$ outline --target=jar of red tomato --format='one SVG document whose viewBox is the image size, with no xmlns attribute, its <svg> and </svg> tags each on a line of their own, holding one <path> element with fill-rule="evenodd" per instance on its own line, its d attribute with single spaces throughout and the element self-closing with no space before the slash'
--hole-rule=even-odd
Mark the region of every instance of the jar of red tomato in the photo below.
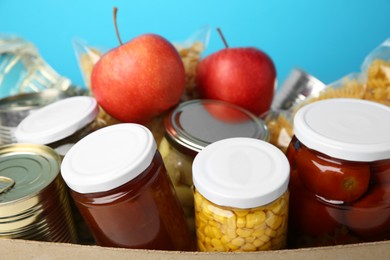
<svg viewBox="0 0 390 260">
<path fill-rule="evenodd" d="M 390 239 L 390 107 L 369 101 L 354 99 L 331 99 L 313 103 L 302 108 L 297 112 L 294 118 L 294 135 L 287 151 L 287 156 L 291 165 L 290 190 L 289 241 L 290 247 L 321 246 Z"/>
</svg>

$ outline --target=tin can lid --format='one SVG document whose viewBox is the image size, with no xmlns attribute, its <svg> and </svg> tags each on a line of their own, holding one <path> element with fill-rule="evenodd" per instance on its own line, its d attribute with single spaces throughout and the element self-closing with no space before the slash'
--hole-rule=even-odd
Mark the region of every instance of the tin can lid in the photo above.
<svg viewBox="0 0 390 260">
<path fill-rule="evenodd" d="M 60 167 L 60 157 L 54 150 L 46 146 L 35 144 L 13 144 L 0 147 L 0 206 L 6 204 L 35 196 L 46 187 L 58 176 Z"/>
<path fill-rule="evenodd" d="M 299 109 L 294 118 L 294 134 L 303 144 L 309 148 L 335 158 L 353 161 L 373 161 L 390 158 L 390 107 L 374 102 L 365 100 L 345 98 L 336 98 L 332 99 L 314 102 Z"/>
<path fill-rule="evenodd" d="M 194 160 L 192 169 L 194 186 L 204 197 L 217 205 L 240 208 L 251 208 L 265 205 L 275 200 L 285 193 L 288 187 L 290 166 L 286 157 L 278 148 L 267 142 L 251 138 L 238 138 L 240 137 L 221 140 L 210 144 L 197 154 Z"/>
<path fill-rule="evenodd" d="M 93 97 L 85 96 L 76 96 L 60 100 L 45 106 L 37 110 L 33 113 L 29 115 L 20 122 L 15 131 L 15 137 L 18 142 L 44 144 L 49 144 L 67 137 L 84 127 L 95 119 L 100 111 L 97 102 Z"/>
<path fill-rule="evenodd" d="M 215 100 L 192 100 L 182 103 L 167 115 L 165 119 L 165 135 L 170 143 L 178 149 L 186 153 L 195 154 L 211 143 L 223 139 L 235 137 L 248 137 L 268 141 L 269 139 L 269 131 L 265 123 L 259 118 L 245 109 L 240 107 L 223 101 Z"/>
<path fill-rule="evenodd" d="M 90 193 L 107 191 L 118 187 L 132 180 L 144 171 L 151 163 L 157 150 L 156 143 L 152 134 L 149 129 L 141 125 L 129 123 L 122 123 L 109 126 L 100 129 L 83 138 L 72 147 L 65 156 L 61 165 L 61 173 L 68 186 L 73 190 L 79 193 Z"/>
</svg>

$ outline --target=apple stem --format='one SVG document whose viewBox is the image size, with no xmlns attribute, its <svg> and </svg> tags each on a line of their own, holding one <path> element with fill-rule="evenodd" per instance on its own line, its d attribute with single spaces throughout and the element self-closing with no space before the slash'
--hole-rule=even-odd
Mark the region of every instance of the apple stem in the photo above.
<svg viewBox="0 0 390 260">
<path fill-rule="evenodd" d="M 113 17 L 115 29 L 118 40 L 121 46 L 122 44 L 123 46 L 123 42 L 121 40 L 117 24 L 117 16 L 118 8 L 116 7 L 114 7 L 113 12 Z"/>
<path fill-rule="evenodd" d="M 229 48 L 229 47 L 225 38 L 220 28 L 218 26 L 217 30 L 225 46 L 225 48 Z"/>
</svg>

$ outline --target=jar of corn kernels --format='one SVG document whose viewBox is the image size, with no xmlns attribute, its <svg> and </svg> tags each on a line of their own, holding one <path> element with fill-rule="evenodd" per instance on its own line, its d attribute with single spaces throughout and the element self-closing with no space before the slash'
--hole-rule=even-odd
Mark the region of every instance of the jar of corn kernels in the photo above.
<svg viewBox="0 0 390 260">
<path fill-rule="evenodd" d="M 286 156 L 276 147 L 264 141 L 251 138 L 228 138 L 211 144 L 198 153 L 193 162 L 193 173 L 196 229 L 198 250 L 203 251 L 252 251 L 282 249 L 286 246 L 289 195 L 288 188 L 290 166 Z"/>
</svg>

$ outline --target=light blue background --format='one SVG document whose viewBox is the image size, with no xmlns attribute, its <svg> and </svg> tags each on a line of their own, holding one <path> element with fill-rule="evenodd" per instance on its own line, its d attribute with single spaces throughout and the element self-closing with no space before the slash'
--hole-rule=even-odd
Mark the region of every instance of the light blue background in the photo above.
<svg viewBox="0 0 390 260">
<path fill-rule="evenodd" d="M 25 1 L 19 0 L 0 0 L 0 33 L 13 34 L 20 36 L 34 43 L 46 61 L 59 73 L 70 78 L 77 86 L 83 83 L 72 43 L 73 38 L 82 38 L 92 45 L 110 48 L 118 45 L 112 19 L 113 5 L 119 8 L 118 17 L 119 31 L 124 42 L 138 35 L 149 32 L 157 33 L 172 41 L 179 42 L 184 40 L 201 27 L 208 24 L 212 28 L 210 41 L 205 56 L 220 49 L 224 46 L 215 29 L 220 26 L 231 47 L 253 46 L 262 49 L 270 55 L 276 65 L 279 83 L 282 83 L 294 67 L 300 67 L 328 84 L 347 74 L 361 70 L 360 66 L 367 54 L 390 36 L 390 0 L 328 0 L 316 1 L 304 0 L 242 1 L 204 0 L 180 1 L 168 0 L 160 1 L 122 0 L 111 1 L 61 0 L 54 1 L 44 0 Z"/>
</svg>

